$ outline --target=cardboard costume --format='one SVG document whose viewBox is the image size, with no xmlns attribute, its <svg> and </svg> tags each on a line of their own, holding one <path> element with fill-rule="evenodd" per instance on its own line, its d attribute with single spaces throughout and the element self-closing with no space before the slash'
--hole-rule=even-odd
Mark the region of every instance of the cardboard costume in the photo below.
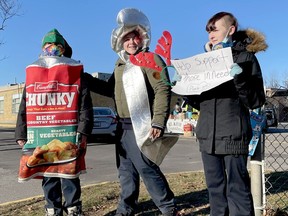
<svg viewBox="0 0 288 216">
<path fill-rule="evenodd" d="M 50 56 L 41 56 L 38 60 L 26 68 L 26 99 L 27 133 L 27 142 L 24 147 L 20 162 L 19 176 L 18 178 L 19 182 L 31 179 L 31 178 L 52 177 L 75 178 L 85 171 L 85 162 L 84 158 L 86 150 L 85 143 L 78 143 L 79 138 L 77 137 L 78 115 L 79 105 L 80 77 L 83 70 L 83 65 L 72 59 L 64 57 Z"/>
</svg>

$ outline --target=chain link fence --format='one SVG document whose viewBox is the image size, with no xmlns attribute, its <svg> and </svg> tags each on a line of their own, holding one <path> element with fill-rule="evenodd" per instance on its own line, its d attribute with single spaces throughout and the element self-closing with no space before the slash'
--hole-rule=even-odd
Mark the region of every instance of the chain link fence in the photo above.
<svg viewBox="0 0 288 216">
<path fill-rule="evenodd" d="M 267 89 L 267 100 L 263 111 L 266 116 L 266 127 L 264 128 L 265 164 L 265 194 L 264 203 L 266 215 L 288 215 L 288 89 Z"/>
</svg>

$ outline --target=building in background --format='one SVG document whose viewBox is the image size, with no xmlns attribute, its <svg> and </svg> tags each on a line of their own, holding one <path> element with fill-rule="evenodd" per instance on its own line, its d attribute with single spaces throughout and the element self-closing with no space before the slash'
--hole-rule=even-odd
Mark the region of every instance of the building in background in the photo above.
<svg viewBox="0 0 288 216">
<path fill-rule="evenodd" d="M 101 95 L 94 92 L 90 92 L 91 94 L 92 102 L 94 107 L 110 107 L 114 110 L 116 109 L 115 106 L 114 100 L 111 98 L 104 96 Z M 112 74 L 110 73 L 103 73 L 98 72 L 94 73 L 91 73 L 92 76 L 102 80 L 108 81 Z"/>
<path fill-rule="evenodd" d="M 109 77 L 110 78 L 112 74 L 110 73 L 103 73 L 99 72 L 98 72 L 91 73 L 92 76 L 99 79 L 103 80 L 108 81 Z"/>
<path fill-rule="evenodd" d="M 264 106 L 265 108 L 265 110 L 273 110 L 274 113 L 277 120 L 277 124 L 279 121 L 280 123 L 283 122 L 287 123 L 288 121 L 288 89 L 286 88 L 267 88 L 266 91 L 266 101 Z"/>
<path fill-rule="evenodd" d="M 5 86 L 1 86 L 0 89 L 0 126 L 3 127 L 15 127 L 16 122 L 20 103 L 22 95 L 23 90 L 25 85 L 24 83 L 19 83 L 21 84 L 10 84 Z"/>
</svg>

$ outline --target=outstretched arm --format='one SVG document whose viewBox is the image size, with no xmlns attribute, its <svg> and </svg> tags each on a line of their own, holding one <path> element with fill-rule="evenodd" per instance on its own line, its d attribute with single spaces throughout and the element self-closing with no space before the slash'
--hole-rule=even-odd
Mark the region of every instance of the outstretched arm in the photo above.
<svg viewBox="0 0 288 216">
<path fill-rule="evenodd" d="M 16 125 L 15 134 L 15 138 L 17 143 L 22 147 L 26 143 L 27 139 L 27 125 L 26 108 L 26 87 L 23 89 L 22 96 L 19 108 Z"/>
<path fill-rule="evenodd" d="M 108 81 L 105 81 L 94 77 L 90 74 L 88 73 L 84 73 L 84 76 L 87 81 L 89 90 L 96 93 L 103 95 L 103 96 L 112 97 L 114 96 L 114 89 L 115 83 L 114 72 L 111 76 Z"/>
</svg>

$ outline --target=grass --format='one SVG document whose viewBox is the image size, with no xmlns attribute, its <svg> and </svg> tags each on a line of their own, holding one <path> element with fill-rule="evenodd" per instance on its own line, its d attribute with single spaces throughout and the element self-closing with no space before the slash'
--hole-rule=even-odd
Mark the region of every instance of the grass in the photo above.
<svg viewBox="0 0 288 216">
<path fill-rule="evenodd" d="M 209 215 L 209 205 L 207 192 L 203 172 L 188 172 L 186 173 L 178 173 L 166 175 L 171 188 L 175 194 L 175 198 L 182 215 Z M 83 187 L 82 194 L 83 210 L 86 216 L 111 216 L 115 214 L 115 210 L 117 205 L 120 187 L 118 182 L 108 182 L 104 183 Z M 21 216 L 37 216 L 45 214 L 44 209 L 45 202 L 43 197 L 41 196 L 27 200 L 4 205 L 0 205 L 0 216 L 7 216 L 14 215 Z M 139 216 L 151 216 L 162 215 L 155 206 L 142 183 L 141 184 L 140 188 L 139 207 L 137 214 Z M 288 214 L 278 209 L 279 210 L 273 210 L 267 211 L 267 216 L 283 216 L 287 216 Z M 273 199 L 280 194 L 275 193 L 268 195 L 267 199 Z"/>
</svg>

